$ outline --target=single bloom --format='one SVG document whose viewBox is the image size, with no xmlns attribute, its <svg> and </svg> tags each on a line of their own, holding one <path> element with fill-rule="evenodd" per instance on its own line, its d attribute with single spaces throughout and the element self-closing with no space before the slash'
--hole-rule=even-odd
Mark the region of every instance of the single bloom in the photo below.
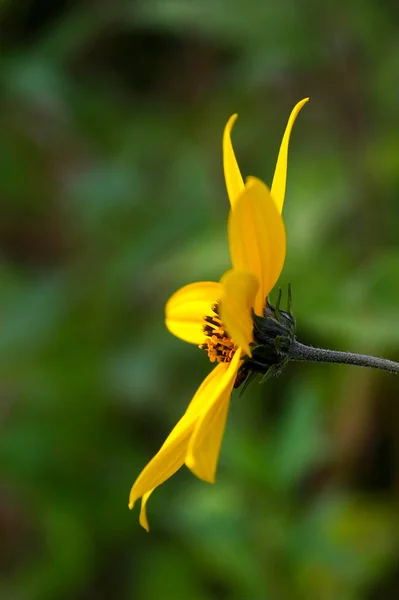
<svg viewBox="0 0 399 600">
<path fill-rule="evenodd" d="M 223 161 L 225 180 L 231 207 L 228 222 L 228 236 L 232 268 L 224 274 L 219 282 L 199 282 L 186 285 L 175 293 L 166 304 L 166 325 L 169 331 L 184 341 L 197 345 L 208 353 L 210 361 L 217 364 L 197 390 L 186 411 L 157 453 L 138 476 L 130 492 L 129 508 L 133 508 L 135 501 L 142 497 L 140 523 L 148 532 L 149 528 L 146 512 L 147 501 L 153 491 L 185 464 L 197 477 L 211 483 L 215 482 L 216 469 L 233 387 L 241 382 L 240 373 L 246 359 L 252 357 L 254 328 L 257 319 L 263 316 L 268 308 L 266 299 L 278 279 L 284 264 L 286 249 L 285 229 L 281 215 L 285 195 L 289 139 L 294 122 L 303 105 L 307 102 L 308 97 L 296 105 L 290 115 L 281 144 L 270 191 L 260 179 L 250 177 L 243 181 L 231 142 L 231 130 L 238 115 L 233 115 L 226 125 L 223 137 Z"/>
</svg>

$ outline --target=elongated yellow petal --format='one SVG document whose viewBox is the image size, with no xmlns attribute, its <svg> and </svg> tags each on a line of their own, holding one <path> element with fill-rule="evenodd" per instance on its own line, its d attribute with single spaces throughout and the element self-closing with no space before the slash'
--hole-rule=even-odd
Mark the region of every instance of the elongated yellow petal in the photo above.
<svg viewBox="0 0 399 600">
<path fill-rule="evenodd" d="M 166 316 L 166 325 L 170 332 L 181 339 L 190 343 L 197 344 L 201 344 L 205 338 L 202 328 L 204 324 L 204 317 L 210 314 L 212 305 L 220 299 L 222 292 L 222 287 L 220 283 L 214 282 L 197 282 L 185 286 L 172 295 L 168 301 L 165 308 Z"/>
<path fill-rule="evenodd" d="M 141 507 L 140 511 L 139 520 L 140 525 L 148 532 L 149 532 L 149 525 L 146 512 L 146 506 L 149 498 L 155 488 L 143 495 L 141 503 Z"/>
<path fill-rule="evenodd" d="M 280 213 L 282 212 L 284 202 L 286 186 L 288 151 L 290 137 L 293 125 L 302 107 L 308 102 L 309 98 L 306 98 L 296 104 L 290 115 L 284 134 L 280 147 L 271 188 L 271 194 Z"/>
<path fill-rule="evenodd" d="M 231 389 L 223 392 L 210 410 L 206 413 L 196 436 L 191 438 L 193 441 L 193 447 L 187 455 L 185 462 L 187 466 L 195 476 L 207 482 L 211 483 L 215 483 L 217 465 L 228 413 L 230 403 Z"/>
<path fill-rule="evenodd" d="M 218 391 L 220 383 L 228 367 L 227 363 L 218 363 L 207 376 L 198 389 L 187 408 L 185 415 L 188 418 L 197 418 L 206 408 L 209 398 L 212 399 L 213 395 Z"/>
<path fill-rule="evenodd" d="M 146 504 L 152 491 L 173 475 L 184 463 L 190 437 L 193 433 L 196 421 L 206 408 L 209 401 L 219 393 L 220 384 L 228 367 L 227 364 L 220 363 L 209 374 L 198 389 L 184 414 L 167 438 L 159 451 L 146 466 L 135 481 L 130 493 L 129 508 L 133 508 L 135 502 L 138 498 L 143 497 L 140 518 L 140 522 L 148 531 L 148 523 L 146 515 Z"/>
<path fill-rule="evenodd" d="M 245 189 L 236 203 L 234 210 L 230 211 L 228 226 L 230 253 L 234 270 L 251 273 L 259 280 L 259 288 L 256 296 L 254 308 L 257 314 L 261 315 L 267 297 L 279 277 L 285 260 L 286 244 L 285 228 L 281 217 L 266 185 L 261 181 L 255 178 L 248 178 Z"/>
<path fill-rule="evenodd" d="M 235 345 L 243 349 L 247 355 L 251 355 L 250 344 L 253 340 L 253 328 L 252 309 L 259 286 L 259 280 L 251 273 L 238 271 L 231 269 L 225 273 L 221 280 L 224 291 L 219 308 L 221 319 L 225 328 Z"/>
<path fill-rule="evenodd" d="M 189 443 L 186 459 L 186 464 L 196 476 L 210 483 L 214 483 L 218 459 L 224 432 L 231 394 L 240 364 L 240 356 L 242 352 L 238 349 L 220 381 L 218 390 L 216 390 L 212 397 L 208 397 L 207 408 L 197 422 Z"/>
<path fill-rule="evenodd" d="M 129 500 L 129 508 L 133 508 L 134 503 L 138 498 L 142 497 L 151 492 L 169 478 L 183 465 L 188 445 L 189 439 L 194 429 L 195 419 L 188 419 L 183 416 L 171 433 L 159 451 L 147 465 L 140 474 L 132 487 Z M 147 497 L 142 508 L 145 509 L 145 504 Z"/>
<path fill-rule="evenodd" d="M 234 206 L 236 200 L 243 190 L 244 188 L 244 184 L 231 142 L 231 132 L 238 115 L 234 114 L 230 118 L 225 127 L 223 138 L 223 163 L 226 186 L 230 202 L 232 207 Z"/>
</svg>

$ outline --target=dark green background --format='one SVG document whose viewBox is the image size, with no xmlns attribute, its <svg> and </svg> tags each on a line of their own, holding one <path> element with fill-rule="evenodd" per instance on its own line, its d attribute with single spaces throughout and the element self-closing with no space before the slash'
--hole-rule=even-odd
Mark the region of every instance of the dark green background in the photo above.
<svg viewBox="0 0 399 600">
<path fill-rule="evenodd" d="M 386 356 L 399 361 L 399 41 L 398 12 L 394 2 L 367 0 L 344 2 L 229 0 L 3 0 L 0 4 L 1 27 L 0 88 L 0 469 L 0 600 L 317 600 L 396 599 L 399 595 L 399 379 L 393 375 L 342 366 L 290 364 L 281 377 L 234 396 L 215 486 L 204 484 L 183 470 L 155 492 L 149 504 L 150 535 L 138 526 L 138 510 L 126 509 L 132 482 L 175 424 L 210 366 L 204 353 L 170 336 L 163 323 L 164 302 L 179 286 L 200 279 L 217 279 L 229 266 L 226 232 L 228 205 L 221 164 L 221 136 L 227 117 L 240 112 L 233 139 L 243 173 L 271 181 L 279 144 L 291 108 L 304 96 L 312 97 L 296 121 L 291 143 L 285 215 L 289 249 L 280 285 L 291 283 L 300 339 L 309 344 Z"/>
</svg>

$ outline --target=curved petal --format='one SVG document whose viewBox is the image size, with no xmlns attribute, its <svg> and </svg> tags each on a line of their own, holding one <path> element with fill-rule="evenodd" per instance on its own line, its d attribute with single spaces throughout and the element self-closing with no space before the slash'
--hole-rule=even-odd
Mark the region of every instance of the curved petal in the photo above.
<svg viewBox="0 0 399 600">
<path fill-rule="evenodd" d="M 185 286 L 172 295 L 168 301 L 165 308 L 166 318 L 166 325 L 170 332 L 179 338 L 190 343 L 196 344 L 200 344 L 204 341 L 205 337 L 202 330 L 204 323 L 204 317 L 210 313 L 212 305 L 220 299 L 222 292 L 222 287 L 220 283 L 214 282 L 197 282 Z"/>
<path fill-rule="evenodd" d="M 236 203 L 234 210 L 230 211 L 228 226 L 230 252 L 234 270 L 251 273 L 256 276 L 259 282 L 259 288 L 255 300 L 254 309 L 257 314 L 261 315 L 267 297 L 279 277 L 285 260 L 286 244 L 285 228 L 281 217 L 266 185 L 261 181 L 255 178 L 248 178 L 245 189 Z"/>
<path fill-rule="evenodd" d="M 196 421 L 206 407 L 209 400 L 219 393 L 220 384 L 229 365 L 220 362 L 205 379 L 196 392 L 185 413 L 171 432 L 158 452 L 140 473 L 131 490 L 129 501 L 129 508 L 132 509 L 136 500 L 142 496 L 142 504 L 140 516 L 140 522 L 148 531 L 148 523 L 146 515 L 146 504 L 152 491 L 173 475 L 184 463 L 190 437 L 193 433 Z"/>
<path fill-rule="evenodd" d="M 224 291 L 220 304 L 220 314 L 222 322 L 225 328 L 235 345 L 243 349 L 247 355 L 251 356 L 250 344 L 253 340 L 253 328 L 252 309 L 259 286 L 258 279 L 251 273 L 237 271 L 233 269 L 226 272 L 221 280 Z"/>
<path fill-rule="evenodd" d="M 308 102 L 309 98 L 305 98 L 297 104 L 292 111 L 289 118 L 283 137 L 280 147 L 271 188 L 271 194 L 280 213 L 282 212 L 284 202 L 286 186 L 287 167 L 288 155 L 288 149 L 291 132 L 295 121 L 302 107 Z"/>
<path fill-rule="evenodd" d="M 231 142 L 231 132 L 238 115 L 234 114 L 230 118 L 225 127 L 223 138 L 223 163 L 226 186 L 230 202 L 232 207 L 234 206 L 236 200 L 244 189 L 244 184 Z"/>
<path fill-rule="evenodd" d="M 142 527 L 148 532 L 149 532 L 149 525 L 146 512 L 146 506 L 149 498 L 155 488 L 154 488 L 142 496 L 140 512 L 139 518 L 139 522 Z"/>
<path fill-rule="evenodd" d="M 224 432 L 231 394 L 241 360 L 240 359 L 241 351 L 238 349 L 235 354 L 220 382 L 219 388 L 215 394 L 209 400 L 207 408 L 197 422 L 189 443 L 185 462 L 189 469 L 198 477 L 210 483 L 214 483 L 218 459 Z"/>
<path fill-rule="evenodd" d="M 203 412 L 207 405 L 207 398 L 212 398 L 214 393 L 219 389 L 219 385 L 229 365 L 225 363 L 218 363 L 216 367 L 209 373 L 196 392 L 185 412 L 185 416 L 189 418 L 196 418 Z"/>
<path fill-rule="evenodd" d="M 186 419 L 182 417 L 165 442 L 161 449 L 145 467 L 138 477 L 131 490 L 129 501 L 129 508 L 132 509 L 136 500 L 143 496 L 140 518 L 140 522 L 148 531 L 148 524 L 146 514 L 146 503 L 153 490 L 169 478 L 180 469 L 183 464 L 187 450 L 188 443 L 194 429 L 195 419 Z"/>
</svg>

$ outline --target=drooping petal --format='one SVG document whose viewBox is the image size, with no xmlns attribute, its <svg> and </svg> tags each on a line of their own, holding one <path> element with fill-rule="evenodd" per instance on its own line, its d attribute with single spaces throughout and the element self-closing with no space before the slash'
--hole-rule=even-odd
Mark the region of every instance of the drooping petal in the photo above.
<svg viewBox="0 0 399 600">
<path fill-rule="evenodd" d="M 231 132 L 238 115 L 234 114 L 230 118 L 225 127 L 223 138 L 223 162 L 225 181 L 229 199 L 232 207 L 234 206 L 236 200 L 243 190 L 244 188 L 244 184 L 231 142 Z"/>
<path fill-rule="evenodd" d="M 238 271 L 233 268 L 225 273 L 221 280 L 224 291 L 221 300 L 219 309 L 222 322 L 225 328 L 235 345 L 243 349 L 247 355 L 251 355 L 250 344 L 253 340 L 253 328 L 252 309 L 259 286 L 259 280 L 251 273 Z"/>
<path fill-rule="evenodd" d="M 308 102 L 309 98 L 306 98 L 296 104 L 290 115 L 284 134 L 280 147 L 271 188 L 271 194 L 280 213 L 282 212 L 284 202 L 286 186 L 288 151 L 290 137 L 293 125 L 302 107 Z"/>
<path fill-rule="evenodd" d="M 214 282 L 197 282 L 185 286 L 172 295 L 168 301 L 165 308 L 166 316 L 166 325 L 170 332 L 181 339 L 190 343 L 197 344 L 201 344 L 205 338 L 202 328 L 204 324 L 204 317 L 210 314 L 211 306 L 220 299 L 222 292 L 222 287 L 220 283 Z"/>
<path fill-rule="evenodd" d="M 140 525 L 148 532 L 149 532 L 149 525 L 146 512 L 146 506 L 149 498 L 155 488 L 144 494 L 142 498 L 140 511 L 139 520 Z"/>
<path fill-rule="evenodd" d="M 230 253 L 234 270 L 251 273 L 259 280 L 259 288 L 256 296 L 254 308 L 257 314 L 261 315 L 267 297 L 279 277 L 285 260 L 286 244 L 285 228 L 281 217 L 266 185 L 261 181 L 255 178 L 248 178 L 245 189 L 237 201 L 234 210 L 230 211 L 228 226 Z"/>
<path fill-rule="evenodd" d="M 142 506 L 140 516 L 140 523 L 148 530 L 148 523 L 146 515 L 146 504 L 152 491 L 173 475 L 184 463 L 190 437 L 193 433 L 196 421 L 206 407 L 209 400 L 219 393 L 220 384 L 228 367 L 227 364 L 219 363 L 205 379 L 196 392 L 185 413 L 171 432 L 158 452 L 140 473 L 131 490 L 129 501 L 129 508 L 133 508 L 134 502 L 142 496 Z"/>
<path fill-rule="evenodd" d="M 131 490 L 129 501 L 129 508 L 132 509 L 136 500 L 143 496 L 140 521 L 143 526 L 148 525 L 146 514 L 146 503 L 150 494 L 156 488 L 178 471 L 184 463 L 184 461 L 190 437 L 194 429 L 195 419 L 189 419 L 182 417 L 165 442 L 161 449 L 145 467 L 138 477 Z"/>
<path fill-rule="evenodd" d="M 220 384 L 229 365 L 225 363 L 218 363 L 207 376 L 200 386 L 186 409 L 185 416 L 188 418 L 196 418 L 203 412 L 207 405 L 208 399 L 213 397 L 213 396 L 219 389 Z"/>
<path fill-rule="evenodd" d="M 238 349 L 219 383 L 219 388 L 208 400 L 207 408 L 206 409 L 196 423 L 194 431 L 190 439 L 185 463 L 196 476 L 210 483 L 214 483 L 218 459 L 224 432 L 231 394 L 241 360 L 241 354 L 240 349 Z"/>
</svg>

